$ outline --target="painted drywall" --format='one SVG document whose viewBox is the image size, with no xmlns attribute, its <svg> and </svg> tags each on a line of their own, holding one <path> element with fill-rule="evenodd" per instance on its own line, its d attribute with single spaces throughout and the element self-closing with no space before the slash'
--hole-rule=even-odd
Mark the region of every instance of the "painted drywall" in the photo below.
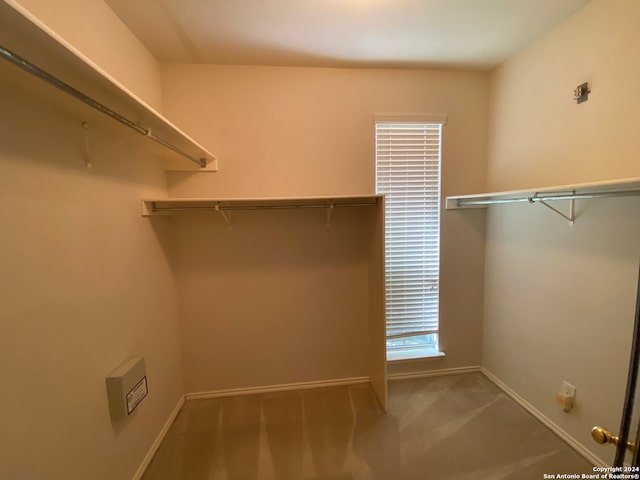
<svg viewBox="0 0 640 480">
<path fill-rule="evenodd" d="M 371 384 L 383 409 L 387 411 L 388 405 L 386 350 L 385 297 L 385 261 L 384 254 L 385 218 L 384 197 L 380 202 L 379 209 L 369 209 L 368 214 L 371 228 L 367 234 L 369 240 L 368 257 L 368 281 L 369 361 L 369 370 L 368 375 L 371 380 Z"/>
<path fill-rule="evenodd" d="M 612 461 L 613 449 L 596 445 L 588 436 L 592 425 L 602 425 L 616 431 L 619 425 L 633 323 L 638 263 L 640 256 L 640 202 L 638 198 L 577 201 L 577 224 L 573 227 L 540 205 L 491 206 L 487 219 L 484 340 L 483 365 L 500 379 L 603 460 Z M 629 94 L 640 77 L 640 67 L 634 47 L 640 43 L 640 3 L 633 0 L 596 0 L 494 72 L 491 84 L 491 117 L 488 180 L 490 191 L 640 176 L 639 152 L 640 98 Z M 554 401 L 564 379 L 578 387 L 576 408 L 566 415 Z M 593 89 L 588 101 L 578 106 L 572 99 L 572 90 L 585 80 Z"/>
<path fill-rule="evenodd" d="M 175 287 L 168 257 L 169 226 L 154 225 L 140 216 L 139 198 L 144 195 L 166 195 L 166 183 L 161 161 L 137 147 L 128 131 L 106 131 L 93 122 L 89 137 L 92 169 L 86 169 L 83 132 L 79 119 L 66 116 L 44 96 L 22 86 L 34 86 L 27 80 L 8 83 L 5 69 L 0 90 L 0 263 L 0 363 L 3 367 L 0 401 L 0 479 L 97 480 L 130 480 L 184 391 L 180 366 L 179 335 Z M 131 355 L 143 355 L 146 360 L 149 395 L 126 421 L 111 422 L 104 377 Z"/>
<path fill-rule="evenodd" d="M 443 190 L 484 187 L 484 167 L 487 94 L 488 76 L 482 73 L 412 70 L 343 69 L 197 65 L 167 64 L 162 66 L 165 112 L 175 123 L 212 146 L 220 160 L 220 172 L 215 175 L 170 174 L 171 194 L 175 196 L 199 195 L 244 196 L 250 197 L 373 193 L 375 177 L 373 113 L 424 113 L 447 114 L 450 120 L 444 131 L 443 162 Z"/>
<path fill-rule="evenodd" d="M 37 18 L 137 96 L 158 111 L 162 112 L 162 97 L 159 64 L 146 48 L 122 22 L 103 0 L 64 0 L 60 1 L 40 0 L 17 0 L 18 4 L 30 11 Z"/>
<path fill-rule="evenodd" d="M 634 49 L 640 35 L 637 27 L 640 15 L 638 2 L 633 0 L 596 0 L 498 69 L 492 80 L 491 153 L 487 180 L 490 190 L 499 190 L 574 183 L 639 176 L 640 166 L 636 153 L 640 145 L 640 136 L 636 133 L 640 120 L 639 99 L 632 94 L 640 76 L 640 63 L 635 60 Z M 574 88 L 585 81 L 589 82 L 592 92 L 587 102 L 578 105 L 572 100 Z"/>
<path fill-rule="evenodd" d="M 374 193 L 374 113 L 432 113 L 449 115 L 443 136 L 443 195 L 484 189 L 485 169 L 488 78 L 486 74 L 442 71 L 218 66 L 172 64 L 162 66 L 165 113 L 178 125 L 212 147 L 219 159 L 221 169 L 216 175 L 172 173 L 168 177 L 170 196 L 185 197 L 299 196 Z M 480 364 L 481 350 L 481 316 L 483 296 L 484 212 L 476 212 L 465 217 L 442 215 L 441 344 L 448 356 L 433 361 L 394 366 L 397 370 L 436 369 Z M 235 295 L 232 289 L 221 287 L 220 296 Z M 195 249 L 199 243 L 194 231 L 192 244 Z M 216 271 L 213 267 L 209 275 L 214 282 Z"/>
<path fill-rule="evenodd" d="M 174 215 L 171 219 L 157 218 L 156 222 L 171 222 L 174 240 L 173 258 L 180 305 L 183 360 L 186 392 L 195 392 L 369 376 L 368 277 L 368 219 L 365 208 L 337 208 L 328 227 L 323 209 L 249 212 L 232 212 L 233 229 L 229 229 L 219 215 L 186 213 Z"/>
</svg>

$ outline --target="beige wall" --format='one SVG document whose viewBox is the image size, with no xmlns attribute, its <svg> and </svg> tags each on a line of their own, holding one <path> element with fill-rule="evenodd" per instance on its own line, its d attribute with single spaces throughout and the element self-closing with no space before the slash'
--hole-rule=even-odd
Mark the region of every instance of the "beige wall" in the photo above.
<svg viewBox="0 0 640 480">
<path fill-rule="evenodd" d="M 217 175 L 172 173 L 170 177 L 171 194 L 175 196 L 282 196 L 374 193 L 374 113 L 448 113 L 449 122 L 444 131 L 443 190 L 484 188 L 484 161 L 488 78 L 486 74 L 442 71 L 226 66 L 162 64 L 165 113 L 177 124 L 212 146 L 220 160 L 220 171 Z"/>
<path fill-rule="evenodd" d="M 160 160 L 121 141 L 122 135 L 113 136 L 95 125 L 90 134 L 93 170 L 85 169 L 83 157 L 84 140 L 79 122 L 50 107 L 31 91 L 24 92 L 14 86 L 7 87 L 3 78 L 0 90 L 0 259 L 0 363 L 3 369 L 0 402 L 0 479 L 100 480 L 130 480 L 159 431 L 184 392 L 181 373 L 175 286 L 167 255 L 169 236 L 168 225 L 153 225 L 140 216 L 139 198 L 143 195 L 166 195 L 164 172 Z M 105 383 L 106 375 L 132 354 L 145 356 L 150 393 L 129 419 L 114 425 L 110 419 Z"/>
<path fill-rule="evenodd" d="M 123 85 L 134 94 L 158 111 L 162 111 L 162 95 L 158 62 L 106 4 L 103 0 L 17 0 L 17 2 L 28 10 L 36 17 Z"/>
<path fill-rule="evenodd" d="M 437 71 L 420 71 L 182 65 L 163 65 L 164 112 L 177 124 L 212 146 L 220 160 L 220 172 L 214 175 L 169 173 L 170 195 L 180 197 L 293 196 L 374 193 L 374 113 L 429 113 L 448 114 L 449 122 L 444 130 L 443 163 L 443 193 L 484 190 L 488 83 L 487 74 Z M 480 364 L 481 351 L 481 324 L 484 247 L 484 213 L 476 212 L 465 217 L 444 214 L 442 228 L 442 324 L 441 343 L 448 357 L 417 365 L 401 365 L 397 369 L 445 368 Z M 218 296 L 235 295 L 232 288 L 223 287 Z M 211 268 L 206 277 L 216 282 L 217 269 Z M 198 242 L 194 231 L 191 242 L 195 246 Z M 190 312 L 201 316 L 206 312 Z M 185 352 L 191 347 L 187 340 Z"/>
<path fill-rule="evenodd" d="M 640 239 L 639 199 L 578 200 L 576 225 L 571 229 L 563 219 L 539 205 L 491 206 L 487 219 L 484 340 L 483 365 L 543 413 L 603 459 L 612 461 L 613 450 L 598 446 L 588 437 L 591 426 L 598 424 L 617 430 L 619 424 L 633 322 Z M 640 3 L 634 0 L 596 0 L 494 72 L 491 85 L 491 123 L 488 179 L 491 190 L 529 187 L 640 176 L 639 152 L 640 97 L 629 94 L 640 77 L 636 48 L 640 41 Z M 565 415 L 553 400 L 564 379 L 577 386 L 577 408 Z M 578 105 L 571 98 L 573 87 L 588 80 L 593 90 L 588 102 Z"/>
<path fill-rule="evenodd" d="M 591 4 L 503 65 L 492 78 L 492 101 L 490 146 L 491 150 L 488 184 L 490 191 L 640 176 L 640 164 L 636 153 L 640 147 L 640 136 L 637 131 L 640 120 L 639 99 L 633 92 L 640 77 L 640 62 L 636 61 L 635 48 L 639 40 L 640 7 L 636 0 L 594 0 Z M 592 92 L 588 102 L 578 105 L 571 99 L 574 88 L 585 81 L 589 82 Z"/>
<path fill-rule="evenodd" d="M 340 208 L 332 215 L 331 226 L 326 228 L 324 210 L 303 210 L 236 212 L 232 213 L 233 229 L 229 230 L 218 215 L 192 213 L 173 216 L 171 220 L 174 238 L 174 266 L 180 302 L 181 326 L 186 392 L 193 392 L 369 376 L 368 278 L 367 255 L 369 226 L 365 208 Z"/>
</svg>

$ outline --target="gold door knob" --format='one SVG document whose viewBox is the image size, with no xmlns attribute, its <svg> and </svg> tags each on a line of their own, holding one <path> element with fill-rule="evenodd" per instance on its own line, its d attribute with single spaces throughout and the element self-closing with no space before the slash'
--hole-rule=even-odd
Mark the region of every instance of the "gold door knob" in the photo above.
<svg viewBox="0 0 640 480">
<path fill-rule="evenodd" d="M 619 442 L 619 437 L 615 436 L 609 431 L 605 428 L 598 426 L 594 426 L 591 431 L 592 438 L 598 443 L 603 445 L 606 444 L 612 444 L 617 446 Z M 635 452 L 636 444 L 632 442 L 627 442 L 627 449 Z"/>
</svg>

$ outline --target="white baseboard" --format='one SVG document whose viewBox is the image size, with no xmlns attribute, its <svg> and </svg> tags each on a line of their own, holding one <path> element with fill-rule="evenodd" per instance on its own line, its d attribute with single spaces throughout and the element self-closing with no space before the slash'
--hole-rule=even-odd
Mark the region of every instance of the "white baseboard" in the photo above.
<svg viewBox="0 0 640 480">
<path fill-rule="evenodd" d="M 140 480 L 161 444 L 170 427 L 179 413 L 185 402 L 185 397 L 183 394 L 180 398 L 176 406 L 168 418 L 148 451 L 134 475 L 132 480 Z"/>
<path fill-rule="evenodd" d="M 203 392 L 187 393 L 185 396 L 187 400 L 214 398 L 241 395 L 278 392 L 283 391 L 303 389 L 308 389 L 358 384 L 371 382 L 369 377 L 352 377 L 350 378 L 335 379 L 320 381 L 316 381 L 253 387 L 207 391 Z"/>
<path fill-rule="evenodd" d="M 523 398 L 504 383 L 488 370 L 482 367 L 481 372 L 500 389 L 529 413 L 537 419 L 558 436 L 582 456 L 597 467 L 609 467 L 610 465 L 605 462 L 594 454 L 582 444 L 555 423 Z"/>
<path fill-rule="evenodd" d="M 387 379 L 390 381 L 397 380 L 421 378 L 452 375 L 478 372 L 482 371 L 480 366 L 470 366 L 468 367 L 462 367 L 445 369 L 425 371 L 404 373 L 387 374 Z"/>
</svg>

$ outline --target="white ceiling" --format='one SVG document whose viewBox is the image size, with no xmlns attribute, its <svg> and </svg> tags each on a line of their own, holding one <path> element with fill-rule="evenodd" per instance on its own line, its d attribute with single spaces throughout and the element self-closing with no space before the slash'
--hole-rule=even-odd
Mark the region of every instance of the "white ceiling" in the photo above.
<svg viewBox="0 0 640 480">
<path fill-rule="evenodd" d="M 160 62 L 306 66 L 448 67 L 463 68 L 492 68 L 549 29 L 587 4 L 589 0 L 107 0 L 105 1 Z"/>
</svg>

